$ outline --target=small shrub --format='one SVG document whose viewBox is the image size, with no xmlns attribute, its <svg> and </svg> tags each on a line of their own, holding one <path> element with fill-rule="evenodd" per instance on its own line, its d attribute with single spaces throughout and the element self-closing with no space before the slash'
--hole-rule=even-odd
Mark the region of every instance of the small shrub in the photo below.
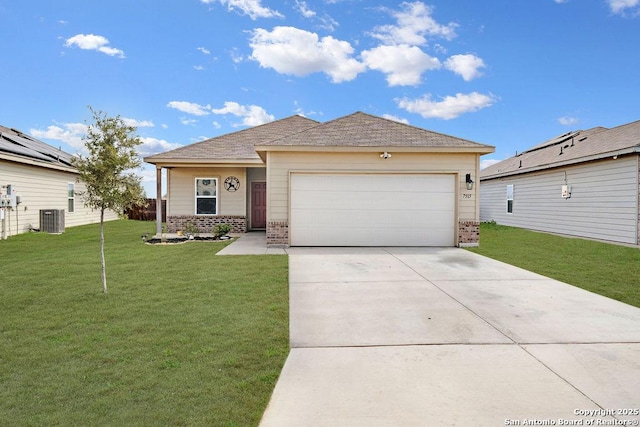
<svg viewBox="0 0 640 427">
<path fill-rule="evenodd" d="M 219 238 L 228 234 L 232 229 L 231 225 L 227 224 L 218 224 L 213 227 L 213 233 L 216 238 Z"/>
<path fill-rule="evenodd" d="M 187 235 L 198 236 L 199 234 L 199 230 L 196 225 L 191 222 L 187 222 L 189 223 L 185 224 L 184 231 Z"/>
</svg>

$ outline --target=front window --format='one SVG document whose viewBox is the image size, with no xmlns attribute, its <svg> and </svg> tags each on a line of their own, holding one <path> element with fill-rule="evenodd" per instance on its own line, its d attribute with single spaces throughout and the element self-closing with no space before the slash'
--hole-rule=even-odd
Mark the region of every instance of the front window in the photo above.
<svg viewBox="0 0 640 427">
<path fill-rule="evenodd" d="M 217 215 L 217 186 L 218 182 L 217 178 L 196 178 L 195 185 L 196 215 Z"/>
<path fill-rule="evenodd" d="M 75 210 L 75 184 L 71 183 L 68 183 L 68 204 L 67 211 L 72 214 Z"/>
<path fill-rule="evenodd" d="M 514 185 L 507 185 L 507 213 L 513 213 L 514 190 Z"/>
</svg>

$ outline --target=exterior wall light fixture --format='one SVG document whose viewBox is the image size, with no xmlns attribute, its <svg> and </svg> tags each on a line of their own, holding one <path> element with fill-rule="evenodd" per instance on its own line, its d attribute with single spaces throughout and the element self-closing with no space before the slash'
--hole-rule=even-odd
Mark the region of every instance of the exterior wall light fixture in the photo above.
<svg viewBox="0 0 640 427">
<path fill-rule="evenodd" d="M 391 154 L 385 151 L 384 153 L 380 154 L 380 157 L 385 160 L 391 158 Z"/>
<path fill-rule="evenodd" d="M 471 178 L 471 174 L 467 173 L 469 174 L 466 174 L 466 178 L 465 183 L 466 181 L 466 186 L 467 190 L 473 190 L 474 182 Z"/>
</svg>

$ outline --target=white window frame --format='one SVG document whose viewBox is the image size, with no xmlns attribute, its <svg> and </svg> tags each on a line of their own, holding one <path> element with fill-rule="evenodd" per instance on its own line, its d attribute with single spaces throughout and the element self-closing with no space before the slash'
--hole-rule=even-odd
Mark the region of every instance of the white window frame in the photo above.
<svg viewBox="0 0 640 427">
<path fill-rule="evenodd" d="M 75 183 L 68 183 L 67 192 L 67 212 L 70 213 L 74 213 L 75 211 Z"/>
<path fill-rule="evenodd" d="M 218 178 L 210 177 L 196 177 L 194 180 L 194 209 L 195 215 L 206 215 L 210 216 L 215 215 L 216 217 L 219 213 L 219 199 L 218 195 L 219 189 L 219 182 Z M 214 181 L 214 195 L 209 196 L 203 195 L 198 195 L 198 180 L 210 180 Z M 215 214 L 205 213 L 198 213 L 198 199 L 215 199 Z"/>
<path fill-rule="evenodd" d="M 506 192 L 507 190 L 506 197 L 506 213 L 509 214 L 513 214 L 514 194 L 514 185 L 512 184 L 508 184 L 507 187 Z"/>
</svg>

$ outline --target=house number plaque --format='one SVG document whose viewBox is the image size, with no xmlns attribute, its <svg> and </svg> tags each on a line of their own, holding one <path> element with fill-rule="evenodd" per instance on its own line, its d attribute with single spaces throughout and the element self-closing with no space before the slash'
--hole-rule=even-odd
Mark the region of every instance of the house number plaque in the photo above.
<svg viewBox="0 0 640 427">
<path fill-rule="evenodd" d="M 234 176 L 230 176 L 225 179 L 224 184 L 225 189 L 228 191 L 234 192 L 238 190 L 240 186 L 240 182 L 238 178 Z"/>
</svg>

